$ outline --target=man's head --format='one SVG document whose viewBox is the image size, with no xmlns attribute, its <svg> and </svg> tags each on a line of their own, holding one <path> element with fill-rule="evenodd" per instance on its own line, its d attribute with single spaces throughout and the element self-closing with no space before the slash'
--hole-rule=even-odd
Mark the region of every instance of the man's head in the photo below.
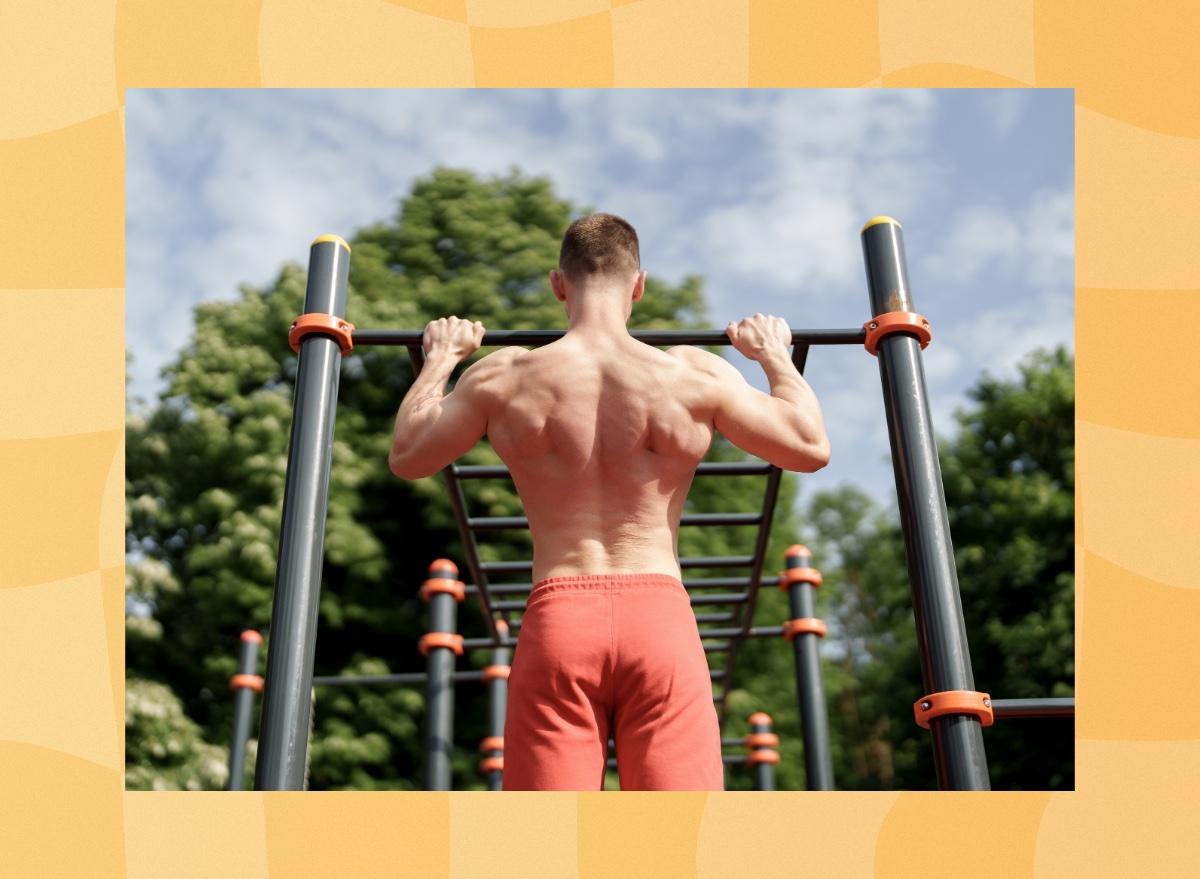
<svg viewBox="0 0 1200 879">
<path fill-rule="evenodd" d="M 568 316 L 572 314 L 571 301 L 586 294 L 590 299 L 593 294 L 604 296 L 619 295 L 624 298 L 627 309 L 642 296 L 644 291 L 645 273 L 640 271 L 640 260 L 637 233 L 626 220 L 611 214 L 598 213 L 583 217 L 571 224 L 565 233 L 560 253 L 560 270 L 550 272 L 553 292 L 558 300 L 566 304 Z"/>
<path fill-rule="evenodd" d="M 637 233 L 627 221 L 612 214 L 597 213 L 580 218 L 570 225 L 564 236 L 560 253 L 559 270 L 572 284 L 579 285 L 591 280 L 603 278 L 623 282 L 639 273 L 640 259 Z"/>
</svg>

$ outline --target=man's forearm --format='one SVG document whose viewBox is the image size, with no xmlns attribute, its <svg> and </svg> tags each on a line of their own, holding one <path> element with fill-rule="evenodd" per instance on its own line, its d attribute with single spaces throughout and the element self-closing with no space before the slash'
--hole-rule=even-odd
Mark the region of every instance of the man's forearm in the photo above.
<svg viewBox="0 0 1200 879">
<path fill-rule="evenodd" d="M 444 398 L 446 385 L 458 361 L 451 355 L 433 351 L 427 358 L 421 372 L 414 381 L 399 408 L 397 419 L 397 435 L 401 431 L 402 425 L 422 410 L 438 403 Z"/>
</svg>

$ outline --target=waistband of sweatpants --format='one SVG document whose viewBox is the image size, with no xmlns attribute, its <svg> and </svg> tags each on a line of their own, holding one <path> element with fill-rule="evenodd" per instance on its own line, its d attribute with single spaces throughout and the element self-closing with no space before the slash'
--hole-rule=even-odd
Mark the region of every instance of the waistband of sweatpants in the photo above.
<svg viewBox="0 0 1200 879">
<path fill-rule="evenodd" d="M 565 591 L 615 592 L 624 589 L 665 588 L 686 592 L 680 579 L 672 575 L 657 573 L 646 573 L 642 574 L 609 574 L 562 576 L 543 579 L 535 584 L 530 594 L 531 599 L 536 595 Z"/>
</svg>

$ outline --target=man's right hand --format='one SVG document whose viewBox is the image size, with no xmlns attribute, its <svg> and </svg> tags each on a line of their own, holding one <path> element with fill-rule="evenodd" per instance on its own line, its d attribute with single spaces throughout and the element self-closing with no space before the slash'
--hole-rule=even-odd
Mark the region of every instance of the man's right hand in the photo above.
<svg viewBox="0 0 1200 879">
<path fill-rule="evenodd" d="M 781 318 L 763 315 L 759 313 L 738 322 L 730 322 L 726 329 L 727 334 L 736 350 L 749 359 L 759 361 L 764 357 L 778 354 L 782 351 L 786 355 L 787 349 L 792 343 L 791 331 L 786 321 Z"/>
<path fill-rule="evenodd" d="M 484 327 L 480 321 L 473 322 L 454 316 L 431 321 L 424 330 L 422 340 L 425 354 L 430 357 L 436 352 L 443 352 L 452 356 L 456 363 L 466 359 L 480 347 L 484 333 Z"/>
</svg>

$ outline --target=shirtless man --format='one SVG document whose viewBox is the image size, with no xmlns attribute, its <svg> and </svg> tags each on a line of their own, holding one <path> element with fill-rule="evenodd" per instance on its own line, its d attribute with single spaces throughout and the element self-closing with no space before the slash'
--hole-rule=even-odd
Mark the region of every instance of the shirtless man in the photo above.
<svg viewBox="0 0 1200 879">
<path fill-rule="evenodd" d="M 610 733 L 615 740 L 622 790 L 722 790 L 720 736 L 706 660 L 681 575 L 677 550 L 679 519 L 696 468 L 719 430 L 741 449 L 790 471 L 812 472 L 826 465 L 830 452 L 818 401 L 787 355 L 791 332 L 783 319 L 758 315 L 728 325 L 726 331 L 737 351 L 761 364 L 771 386 L 769 395 L 752 388 L 726 360 L 690 345 L 663 351 L 632 339 L 625 324 L 644 290 L 636 232 L 626 221 L 609 214 L 592 214 L 573 223 L 563 239 L 559 270 L 549 273 L 555 296 L 565 304 L 569 327 L 562 339 L 538 349 L 505 348 L 475 362 L 445 395 L 452 369 L 480 348 L 483 324 L 452 317 L 432 321 L 424 331 L 425 366 L 399 408 L 389 466 L 397 476 L 411 480 L 431 475 L 468 452 L 485 434 L 509 469 L 529 519 L 534 548 L 532 588 L 511 672 L 505 739 L 504 790 L 600 790 Z"/>
</svg>

